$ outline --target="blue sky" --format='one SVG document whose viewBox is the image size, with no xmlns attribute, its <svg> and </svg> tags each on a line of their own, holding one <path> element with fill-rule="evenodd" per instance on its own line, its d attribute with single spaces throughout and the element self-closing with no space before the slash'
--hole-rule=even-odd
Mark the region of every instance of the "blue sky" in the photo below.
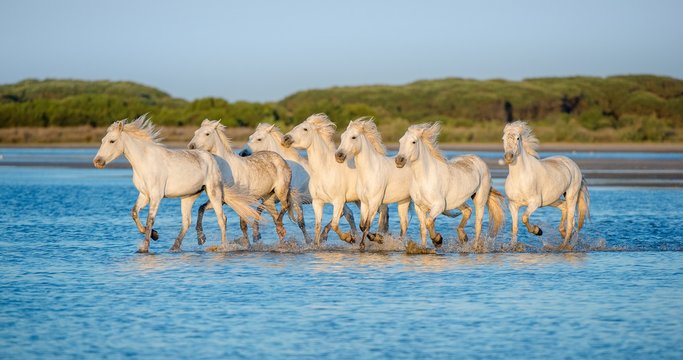
<svg viewBox="0 0 683 360">
<path fill-rule="evenodd" d="M 27 78 L 63 78 L 129 80 L 157 87 L 175 96 L 190 99 L 216 95 L 230 100 L 278 100 L 298 90 L 360 84 L 400 84 L 416 80 L 448 77 L 521 79 L 530 77 L 580 75 L 604 76 L 617 74 L 648 73 L 683 78 L 683 1 L 528 1 L 266 1 L 129 1 L 45 1 L 23 0 L 3 2 L 0 13 L 0 83 L 10 83 Z"/>
</svg>

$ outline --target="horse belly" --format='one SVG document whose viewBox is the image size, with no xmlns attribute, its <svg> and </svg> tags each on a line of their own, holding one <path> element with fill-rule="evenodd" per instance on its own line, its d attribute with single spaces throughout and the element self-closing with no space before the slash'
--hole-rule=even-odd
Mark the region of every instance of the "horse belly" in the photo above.
<svg viewBox="0 0 683 360">
<path fill-rule="evenodd" d="M 204 189 L 204 178 L 193 174 L 186 174 L 181 177 L 171 178 L 166 182 L 165 191 L 165 197 L 173 198 L 186 196 L 196 194 L 200 192 Z"/>
</svg>

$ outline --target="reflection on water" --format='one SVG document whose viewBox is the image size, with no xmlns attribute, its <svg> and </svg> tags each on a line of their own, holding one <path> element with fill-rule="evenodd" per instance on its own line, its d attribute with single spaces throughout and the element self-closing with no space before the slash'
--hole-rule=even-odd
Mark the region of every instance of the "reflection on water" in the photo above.
<svg viewBox="0 0 683 360">
<path fill-rule="evenodd" d="M 152 244 L 152 254 L 134 253 L 141 238 L 128 214 L 136 195 L 126 170 L 0 168 L 0 340 L 0 358 L 122 357 L 221 358 L 341 357 L 346 358 L 454 358 L 458 357 L 555 358 L 559 355 L 570 358 L 683 358 L 683 314 L 683 189 L 592 188 L 592 220 L 582 232 L 577 252 L 565 253 L 553 249 L 560 241 L 556 228 L 560 213 L 555 209 L 541 209 L 533 216 L 546 233 L 542 238 L 520 232 L 526 251 L 521 253 L 506 251 L 509 223 L 500 237 L 487 243 L 489 253 L 471 253 L 469 247 L 454 240 L 454 219 L 438 218 L 436 225 L 449 241 L 437 255 L 405 255 L 403 239 L 388 237 L 384 244 L 370 244 L 366 253 L 339 241 L 333 233 L 322 249 L 302 244 L 297 226 L 287 222 L 288 244 L 276 244 L 272 223 L 263 225 L 264 243 L 247 250 L 233 245 L 229 251 L 210 252 L 198 245 L 191 229 L 179 254 L 168 251 L 181 224 L 178 200 L 163 201 L 155 226 L 162 238 Z M 218 228 L 213 222 L 205 222 L 209 245 L 219 245 Z M 239 233 L 234 213 L 228 211 L 230 237 Z M 418 239 L 417 219 L 412 217 L 407 238 Z M 392 206 L 390 227 L 398 230 L 398 219 Z M 313 224 L 312 215 L 306 207 L 307 224 Z"/>
</svg>

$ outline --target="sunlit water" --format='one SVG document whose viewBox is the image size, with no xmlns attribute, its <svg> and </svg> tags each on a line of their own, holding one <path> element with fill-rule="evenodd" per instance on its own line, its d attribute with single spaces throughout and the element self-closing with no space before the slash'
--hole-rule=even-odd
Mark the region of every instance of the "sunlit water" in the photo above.
<svg viewBox="0 0 683 360">
<path fill-rule="evenodd" d="M 334 233 L 322 249 L 302 245 L 299 228 L 287 222 L 289 243 L 278 246 L 272 224 L 262 226 L 263 244 L 247 250 L 232 244 L 227 252 L 206 252 L 206 247 L 220 242 L 213 212 L 204 217 L 208 244 L 200 248 L 191 229 L 179 254 L 168 251 L 180 226 L 179 200 L 169 199 L 162 203 L 155 227 L 161 235 L 147 256 L 135 253 L 141 238 L 128 214 L 137 195 L 127 169 L 70 169 L 0 166 L 0 358 L 113 357 L 219 357 L 454 358 L 683 358 L 683 189 L 592 187 L 592 219 L 581 233 L 576 252 L 564 253 L 553 250 L 561 242 L 556 228 L 560 213 L 554 209 L 540 209 L 533 217 L 546 232 L 540 239 L 521 231 L 520 240 L 527 246 L 524 253 L 508 252 L 509 223 L 497 240 L 487 243 L 489 253 L 476 254 L 454 240 L 456 219 L 438 219 L 437 226 L 449 241 L 439 254 L 412 256 L 404 254 L 404 239 L 388 239 L 384 245 L 370 244 L 366 254 L 338 240 Z M 230 239 L 237 237 L 239 231 L 234 213 L 228 211 Z M 408 237 L 418 241 L 417 219 L 412 216 Z M 398 220 L 392 207 L 391 230 L 398 230 Z M 312 226 L 312 210 L 306 205 L 307 223 Z"/>
</svg>

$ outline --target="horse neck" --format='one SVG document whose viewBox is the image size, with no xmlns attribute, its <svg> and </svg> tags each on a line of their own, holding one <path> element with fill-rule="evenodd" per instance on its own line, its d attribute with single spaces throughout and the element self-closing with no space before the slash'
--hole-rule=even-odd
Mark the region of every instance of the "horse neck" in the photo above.
<svg viewBox="0 0 683 360">
<path fill-rule="evenodd" d="M 415 179 L 422 179 L 439 174 L 439 168 L 446 165 L 438 160 L 432 156 L 429 150 L 424 144 L 420 143 L 420 155 L 417 160 L 412 162 L 410 166 L 413 172 Z"/>
<path fill-rule="evenodd" d="M 384 155 L 377 152 L 367 139 L 363 135 L 362 140 L 361 151 L 354 157 L 356 158 L 355 162 L 360 176 L 368 172 L 374 173 L 377 170 L 382 168 L 382 163 L 387 161 L 387 159 Z"/>
<path fill-rule="evenodd" d="M 150 158 L 148 155 L 150 150 L 156 148 L 160 148 L 160 145 L 147 142 L 140 140 L 128 135 L 124 132 L 120 137 L 124 147 L 123 154 L 129 162 L 134 172 L 138 172 L 143 169 L 150 168 L 146 165 Z"/>
<path fill-rule="evenodd" d="M 325 141 L 321 136 L 316 136 L 311 143 L 311 145 L 307 148 L 308 160 L 309 165 L 312 171 L 324 172 L 336 168 L 332 162 L 335 162 L 334 158 L 335 146 L 333 142 Z"/>
<path fill-rule="evenodd" d="M 534 166 L 540 164 L 540 160 L 535 157 L 528 154 L 524 148 L 521 140 L 518 144 L 518 148 L 520 149 L 520 153 L 517 159 L 514 163 L 509 165 L 509 172 L 511 176 L 515 176 L 523 174 L 529 174 L 534 172 L 530 171 Z"/>
<path fill-rule="evenodd" d="M 213 147 L 210 152 L 226 160 L 230 166 L 232 168 L 242 163 L 241 158 L 233 152 L 229 146 L 218 133 L 215 133 L 216 139 Z"/>
</svg>

